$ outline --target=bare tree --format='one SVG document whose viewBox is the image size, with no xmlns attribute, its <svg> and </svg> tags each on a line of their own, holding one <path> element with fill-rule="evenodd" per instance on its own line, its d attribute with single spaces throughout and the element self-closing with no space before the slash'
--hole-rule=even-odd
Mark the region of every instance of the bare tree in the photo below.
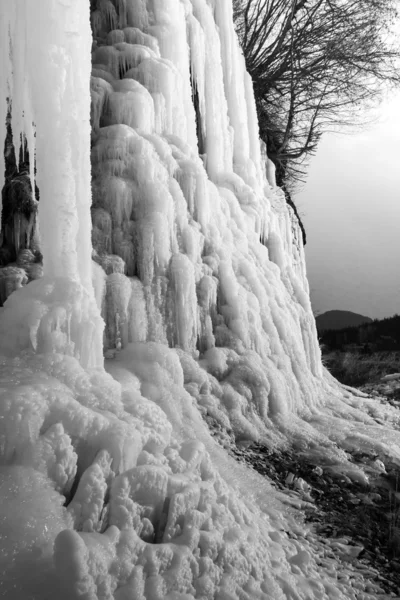
<svg viewBox="0 0 400 600">
<path fill-rule="evenodd" d="M 398 0 L 234 0 L 234 14 L 237 31 L 249 71 L 253 79 L 259 119 L 261 137 L 266 142 L 269 155 L 276 165 L 278 181 L 289 193 L 295 183 L 302 180 L 305 170 L 304 161 L 315 152 L 322 133 L 328 130 L 358 125 L 363 122 L 361 107 L 370 107 L 378 101 L 387 85 L 396 85 L 400 83 L 399 47 L 394 44 L 393 26 L 398 16 Z"/>
</svg>

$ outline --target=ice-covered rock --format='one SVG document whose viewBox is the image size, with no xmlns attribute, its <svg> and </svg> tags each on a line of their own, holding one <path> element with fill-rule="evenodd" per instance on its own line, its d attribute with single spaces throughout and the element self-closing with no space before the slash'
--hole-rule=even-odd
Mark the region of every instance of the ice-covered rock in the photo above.
<svg viewBox="0 0 400 600">
<path fill-rule="evenodd" d="M 381 381 L 386 382 L 388 382 L 400 380 L 400 373 L 393 373 L 395 374 L 390 374 L 386 375 L 381 378 Z"/>
<path fill-rule="evenodd" d="M 8 266 L 0 269 L 0 305 L 3 305 L 9 296 L 16 290 L 21 288 L 28 282 L 28 278 L 25 269 L 19 266 Z"/>
</svg>

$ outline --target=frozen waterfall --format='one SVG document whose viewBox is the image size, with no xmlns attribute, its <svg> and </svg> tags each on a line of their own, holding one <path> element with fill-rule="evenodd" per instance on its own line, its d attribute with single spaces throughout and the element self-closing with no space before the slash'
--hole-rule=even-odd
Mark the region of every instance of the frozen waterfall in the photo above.
<svg viewBox="0 0 400 600">
<path fill-rule="evenodd" d="M 152 341 L 183 349 L 222 381 L 233 367 L 246 369 L 249 361 L 262 382 L 254 418 L 257 422 L 278 412 L 295 411 L 318 402 L 318 379 L 321 375 L 320 356 L 308 294 L 303 251 L 296 219 L 287 206 L 281 191 L 271 187 L 265 173 L 266 158 L 260 148 L 252 87 L 233 29 L 230 2 L 157 2 L 146 8 L 146 3 L 98 4 L 92 15 L 94 38 L 92 89 L 93 242 L 96 260 L 107 273 L 106 283 L 96 283 L 106 325 L 105 342 L 106 349 L 125 347 L 128 342 Z M 230 400 L 224 411 L 230 414 Z M 103 272 L 95 271 L 104 282 Z"/>
<path fill-rule="evenodd" d="M 4 307 L 0 327 L 1 345 L 9 355 L 30 347 L 39 352 L 56 351 L 73 353 L 86 365 L 101 365 L 101 322 L 96 308 L 91 279 L 90 207 L 91 203 L 89 93 L 91 33 L 86 2 L 49 2 L 33 3 L 28 0 L 17 0 L 9 4 L 2 2 L 0 12 L 3 63 L 0 78 L 3 116 L 6 98 L 10 98 L 12 106 L 12 129 L 15 144 L 25 135 L 31 156 L 36 156 L 37 180 L 41 192 L 39 218 L 40 244 L 44 259 L 44 280 L 37 280 L 21 293 L 14 295 L 12 305 Z M 30 176 L 34 190 L 34 160 L 30 160 Z M 4 118 L 2 118 L 0 135 L 4 140 L 6 132 Z"/>
<path fill-rule="evenodd" d="M 274 181 L 273 168 L 260 144 L 252 86 L 233 29 L 231 0 L 1 0 L 0 138 L 6 138 L 5 115 L 10 101 L 14 145 L 24 136 L 29 147 L 31 188 L 35 179 L 40 190 L 38 230 L 26 240 L 25 258 L 34 238 L 43 254 L 43 278 L 35 278 L 21 260 L 0 270 L 0 291 L 7 299 L 0 311 L 0 492 L 2 499 L 0 565 L 0 593 L 9 600 L 240 600 L 357 598 L 344 582 L 332 584 L 329 569 L 318 566 L 310 553 L 285 535 L 289 526 L 269 482 L 228 457 L 224 445 L 262 440 L 275 445 L 294 435 L 304 445 L 335 447 L 335 441 L 352 429 L 342 418 L 356 414 L 359 405 L 348 392 L 349 408 L 339 387 L 324 374 L 308 292 L 303 249 L 297 220 Z M 318 411 L 329 399 L 342 404 L 327 417 Z"/>
</svg>

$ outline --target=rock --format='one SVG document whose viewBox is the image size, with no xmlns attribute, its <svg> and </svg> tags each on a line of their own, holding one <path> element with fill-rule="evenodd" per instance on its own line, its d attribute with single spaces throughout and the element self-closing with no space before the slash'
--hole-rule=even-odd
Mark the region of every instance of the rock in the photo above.
<svg viewBox="0 0 400 600">
<path fill-rule="evenodd" d="M 375 502 L 378 502 L 382 500 L 381 494 L 373 492 L 369 494 L 370 499 Z"/>
<path fill-rule="evenodd" d="M 386 469 L 384 464 L 380 459 L 376 459 L 372 464 L 376 469 L 382 473 L 386 473 Z"/>
<path fill-rule="evenodd" d="M 24 269 L 14 266 L 8 266 L 0 269 L 0 305 L 2 305 L 11 294 L 15 290 L 20 288 L 27 284 L 28 280 L 27 274 Z"/>
<path fill-rule="evenodd" d="M 396 373 L 392 374 L 389 374 L 382 377 L 381 380 L 382 381 L 386 382 L 389 381 L 399 380 L 400 378 L 400 373 Z"/>
<path fill-rule="evenodd" d="M 311 558 L 309 553 L 305 550 L 298 550 L 297 554 L 291 557 L 289 560 L 290 563 L 299 567 L 300 569 L 305 567 L 306 566 L 311 562 Z"/>
<path fill-rule="evenodd" d="M 355 505 L 355 506 L 360 504 L 361 502 L 362 501 L 358 498 L 352 497 L 354 498 L 350 498 L 349 501 L 351 504 Z"/>
<path fill-rule="evenodd" d="M 29 264 L 36 262 L 35 261 L 35 257 L 31 250 L 27 249 L 23 249 L 19 252 L 16 263 L 18 267 L 19 267 L 26 270 Z"/>
<path fill-rule="evenodd" d="M 308 493 L 310 489 L 310 486 L 300 477 L 295 480 L 294 485 L 295 488 L 306 493 Z"/>
<path fill-rule="evenodd" d="M 26 270 L 29 280 L 33 280 L 41 278 L 43 275 L 43 268 L 41 264 L 37 263 L 32 263 L 28 265 L 27 264 Z"/>
</svg>

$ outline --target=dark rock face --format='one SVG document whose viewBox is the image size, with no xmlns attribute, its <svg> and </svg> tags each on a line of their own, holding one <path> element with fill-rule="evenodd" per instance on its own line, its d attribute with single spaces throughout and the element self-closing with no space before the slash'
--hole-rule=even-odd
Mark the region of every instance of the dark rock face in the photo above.
<svg viewBox="0 0 400 600">
<path fill-rule="evenodd" d="M 39 198 L 39 189 L 35 186 L 35 195 L 32 191 L 29 170 L 29 154 L 26 141 L 18 148 L 13 139 L 11 124 L 11 112 L 9 111 L 7 117 L 7 133 L 4 145 L 5 173 L 5 182 L 2 192 L 2 205 L 0 235 L 0 306 L 2 306 L 9 295 L 15 290 L 33 280 L 42 276 L 42 256 L 40 251 L 37 228 L 37 213 Z"/>
<path fill-rule="evenodd" d="M 9 111 L 7 117 L 7 133 L 4 145 L 5 173 L 5 183 L 2 193 L 2 206 L 0 240 L 0 266 L 4 266 L 9 263 L 17 260 L 20 250 L 37 250 L 36 233 L 36 216 L 39 198 L 39 189 L 35 187 L 35 195 L 33 195 L 29 173 L 29 153 L 25 139 L 19 147 L 13 138 L 11 123 L 11 112 Z"/>
</svg>

